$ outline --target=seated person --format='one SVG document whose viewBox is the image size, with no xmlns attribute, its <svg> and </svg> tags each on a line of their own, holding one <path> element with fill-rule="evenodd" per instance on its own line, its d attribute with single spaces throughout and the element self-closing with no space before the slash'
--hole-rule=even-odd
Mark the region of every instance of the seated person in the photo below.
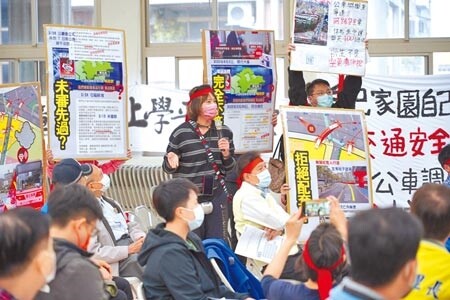
<svg viewBox="0 0 450 300">
<path fill-rule="evenodd" d="M 52 183 L 54 184 L 55 188 L 59 185 L 66 185 L 74 183 L 78 183 L 84 186 L 86 177 L 92 173 L 92 168 L 90 164 L 80 164 L 77 160 L 70 158 L 62 159 L 62 160 L 54 166 L 53 170 L 52 179 Z"/>
<path fill-rule="evenodd" d="M 193 231 L 203 223 L 204 213 L 197 200 L 198 189 L 192 182 L 184 178 L 178 178 L 163 182 L 156 188 L 153 194 L 153 205 L 160 216 L 165 219 L 167 223 L 161 223 L 156 228 L 149 231 L 139 256 L 140 265 L 146 265 L 144 273 L 144 288 L 147 299 L 204 299 L 217 298 L 246 299 L 247 295 L 232 292 L 221 283 L 205 253 L 201 240 Z"/>
<path fill-rule="evenodd" d="M 92 173 L 92 167 L 88 164 L 81 164 L 73 158 L 62 159 L 62 160 L 54 166 L 53 170 L 52 179 L 52 185 L 51 190 L 59 186 L 67 185 L 75 183 L 78 183 L 82 185 L 85 185 L 86 176 Z M 47 202 L 41 209 L 42 213 L 47 213 L 48 209 Z"/>
<path fill-rule="evenodd" d="M 331 213 L 330 217 L 331 223 L 322 223 L 312 232 L 304 247 L 303 254 L 299 259 L 297 265 L 301 272 L 305 273 L 306 282 L 299 284 L 295 284 L 291 282 L 278 279 L 287 260 L 289 251 L 297 242 L 305 217 L 301 217 L 301 210 L 295 213 L 288 221 L 286 225 L 286 237 L 280 249 L 272 261 L 265 270 L 261 283 L 265 294 L 267 298 L 272 300 L 291 299 L 326 299 L 332 286 L 338 283 L 347 272 L 343 237 L 340 232 L 346 234 L 346 219 L 344 214 L 340 208 L 338 200 L 334 197 L 330 197 L 331 203 Z"/>
<path fill-rule="evenodd" d="M 90 254 L 86 252 L 87 246 L 91 236 L 96 230 L 95 225 L 97 220 L 102 218 L 102 211 L 100 206 L 91 192 L 84 187 L 78 184 L 71 184 L 66 186 L 62 186 L 54 190 L 48 197 L 48 211 L 51 218 L 51 234 L 57 259 L 57 265 L 55 279 L 50 282 L 50 290 L 48 293 L 40 292 L 35 299 L 39 300 L 48 299 L 56 299 L 60 300 L 69 299 L 109 299 L 103 279 L 97 265 L 89 258 Z"/>
<path fill-rule="evenodd" d="M 351 274 L 343 279 L 341 283 L 333 288 L 330 292 L 329 300 L 351 299 L 355 300 L 378 299 L 399 299 L 406 295 L 413 287 L 415 281 L 417 266 L 416 256 L 422 234 L 422 227 L 419 220 L 411 214 L 399 208 L 392 207 L 386 208 L 371 209 L 357 213 L 348 220 L 348 253 L 351 265 Z"/>
<path fill-rule="evenodd" d="M 142 280 L 143 268 L 137 263 L 137 254 L 140 250 L 144 241 L 145 233 L 140 227 L 138 223 L 133 221 L 127 222 L 121 207 L 117 202 L 105 196 L 104 192 L 109 188 L 110 182 L 108 175 L 103 174 L 100 168 L 92 164 L 92 173 L 86 178 L 86 185 L 89 190 L 92 191 L 100 204 L 103 212 L 103 216 L 97 224 L 97 231 L 91 239 L 88 247 L 88 251 L 94 253 L 94 258 L 103 260 L 110 264 L 112 268 L 112 273 L 115 276 L 128 277 L 136 277 Z"/>
<path fill-rule="evenodd" d="M 267 231 L 268 237 L 272 237 L 281 234 L 285 224 L 289 218 L 289 214 L 280 206 L 270 192 L 269 187 L 271 180 L 270 174 L 265 163 L 260 156 L 260 152 L 251 151 L 241 155 L 237 163 L 237 172 L 239 176 L 237 180 L 239 188 L 235 194 L 233 200 L 233 209 L 235 225 L 237 232 L 241 235 L 246 224 L 250 225 Z M 281 193 L 285 194 L 288 190 L 284 188 Z"/>
<path fill-rule="evenodd" d="M 90 164 L 81 164 L 74 159 L 68 158 L 69 159 L 64 159 L 54 166 L 52 184 L 53 182 L 55 188 L 77 183 L 84 185 L 86 184 L 86 180 L 93 170 Z M 110 299 L 132 299 L 131 288 L 129 284 L 126 280 L 116 276 L 112 276 L 110 265 L 103 261 L 94 259 L 93 261 L 97 264 L 102 274 L 103 279 L 108 280 L 113 280 L 116 284 L 120 291 L 116 297 Z M 41 212 L 48 213 L 48 207 L 47 203 L 42 207 Z M 125 293 L 126 297 L 121 293 Z"/>
<path fill-rule="evenodd" d="M 0 214 L 0 299 L 7 300 L 11 300 L 18 299 L 22 300 L 34 299 L 36 293 L 53 279 L 56 271 L 56 257 L 53 248 L 53 242 L 49 234 L 49 220 L 46 216 L 31 208 L 19 207 Z"/>
<path fill-rule="evenodd" d="M 417 274 L 413 290 L 405 299 L 450 299 L 450 254 L 445 247 L 445 243 L 450 234 L 450 187 L 440 184 L 425 184 L 416 191 L 413 196 L 411 202 L 411 213 L 420 219 L 424 227 L 424 238 L 420 243 L 419 249 L 417 255 L 418 267 Z"/>
<path fill-rule="evenodd" d="M 267 239 L 270 240 L 277 236 L 282 234 L 286 222 L 289 218 L 289 214 L 284 209 L 275 199 L 268 188 L 271 181 L 271 177 L 265 163 L 260 156 L 260 152 L 251 151 L 241 155 L 238 160 L 237 165 L 237 169 L 238 177 L 237 181 L 239 188 L 235 194 L 233 200 L 233 211 L 235 226 L 238 236 L 243 232 L 245 225 L 251 226 L 265 230 Z M 295 270 L 294 266 L 297 258 L 301 253 L 300 249 L 295 244 L 291 250 L 289 258 L 281 277 L 281 278 L 286 279 L 302 280 L 301 274 Z M 254 265 L 257 269 L 261 269 L 267 264 L 261 261 L 253 260 Z M 289 189 L 288 185 L 284 185 L 281 190 L 283 198 Z"/>
</svg>

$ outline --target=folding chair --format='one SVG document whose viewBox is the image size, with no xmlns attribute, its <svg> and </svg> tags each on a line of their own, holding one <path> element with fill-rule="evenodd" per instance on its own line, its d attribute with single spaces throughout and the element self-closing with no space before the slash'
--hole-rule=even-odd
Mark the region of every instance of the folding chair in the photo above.
<svg viewBox="0 0 450 300">
<path fill-rule="evenodd" d="M 130 284 L 132 290 L 133 296 L 133 300 L 146 300 L 146 299 L 143 286 L 143 282 L 141 281 L 136 277 L 124 277 Z"/>
</svg>

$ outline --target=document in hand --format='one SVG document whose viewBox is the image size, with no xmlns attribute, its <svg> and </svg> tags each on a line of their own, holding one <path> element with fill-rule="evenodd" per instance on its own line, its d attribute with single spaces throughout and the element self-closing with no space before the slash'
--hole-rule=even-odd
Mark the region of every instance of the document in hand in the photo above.
<svg viewBox="0 0 450 300">
<path fill-rule="evenodd" d="M 267 240 L 265 236 L 265 231 L 252 226 L 246 225 L 240 237 L 234 253 L 263 262 L 270 263 L 273 258 L 277 252 L 279 250 L 284 239 L 282 236 L 278 236 L 271 240 Z"/>
</svg>

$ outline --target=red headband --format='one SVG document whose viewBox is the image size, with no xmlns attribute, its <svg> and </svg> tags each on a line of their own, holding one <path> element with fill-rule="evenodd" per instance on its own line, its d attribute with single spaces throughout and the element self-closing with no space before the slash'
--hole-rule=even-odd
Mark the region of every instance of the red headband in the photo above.
<svg viewBox="0 0 450 300">
<path fill-rule="evenodd" d="M 242 170 L 239 176 L 236 181 L 239 187 L 241 186 L 243 181 L 243 177 L 245 173 L 251 173 L 252 171 L 259 163 L 264 162 L 260 157 L 257 157 L 245 166 Z"/>
<path fill-rule="evenodd" d="M 303 252 L 303 259 L 308 267 L 317 272 L 317 280 L 320 300 L 324 300 L 328 298 L 330 289 L 332 288 L 332 271 L 344 262 L 345 249 L 343 245 L 342 247 L 339 259 L 331 266 L 324 268 L 318 268 L 313 262 L 310 255 L 309 250 L 309 239 L 305 245 Z"/>
<path fill-rule="evenodd" d="M 446 160 L 443 164 L 444 165 L 449 165 L 450 167 L 450 158 Z"/>
<path fill-rule="evenodd" d="M 190 95 L 190 99 L 186 106 L 187 108 L 192 102 L 192 101 L 202 96 L 206 96 L 210 93 L 213 93 L 213 91 L 211 87 L 207 86 L 194 92 Z M 186 115 L 185 120 L 189 122 L 189 118 L 187 112 Z"/>
</svg>

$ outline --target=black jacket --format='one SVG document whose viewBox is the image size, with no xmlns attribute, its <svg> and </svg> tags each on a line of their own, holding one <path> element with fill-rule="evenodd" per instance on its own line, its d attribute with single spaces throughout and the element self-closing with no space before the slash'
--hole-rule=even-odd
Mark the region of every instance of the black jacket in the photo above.
<svg viewBox="0 0 450 300">
<path fill-rule="evenodd" d="M 57 266 L 55 279 L 49 283 L 50 293 L 39 292 L 35 299 L 38 300 L 49 300 L 53 299 L 64 300 L 86 299 L 99 300 L 105 300 L 110 298 L 106 292 L 104 282 L 97 266 L 88 258 L 92 255 L 79 248 L 75 245 L 63 239 L 54 238 L 54 248 L 57 259 Z"/>
<path fill-rule="evenodd" d="M 245 299 L 248 295 L 238 294 L 230 291 L 220 282 L 211 264 L 205 255 L 203 246 L 198 236 L 191 232 L 188 235 L 188 239 L 194 245 L 196 249 L 191 249 L 185 241 L 177 235 L 164 229 L 165 225 L 164 222 L 148 233 L 138 258 L 139 263 L 145 267 L 143 278 L 145 292 L 147 300 L 154 299 L 184 299 L 188 300 L 199 299 L 220 298 Z"/>
</svg>

